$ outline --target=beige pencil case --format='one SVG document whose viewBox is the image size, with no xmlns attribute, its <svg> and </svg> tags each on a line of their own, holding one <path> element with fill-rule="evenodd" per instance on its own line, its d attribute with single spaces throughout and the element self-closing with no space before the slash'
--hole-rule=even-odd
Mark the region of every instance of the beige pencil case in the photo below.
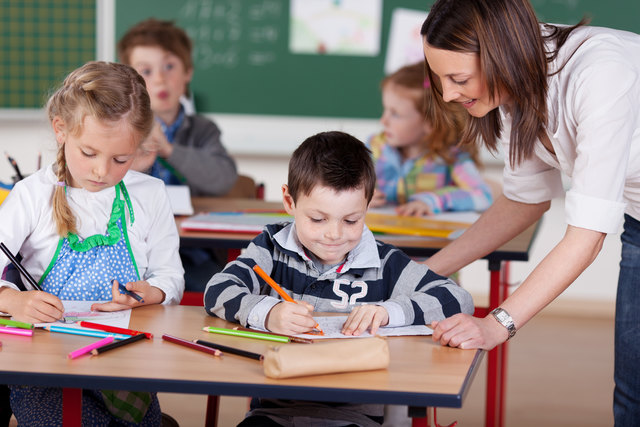
<svg viewBox="0 0 640 427">
<path fill-rule="evenodd" d="M 390 359 L 387 341 L 379 336 L 370 338 L 344 339 L 328 342 L 317 342 L 311 345 L 303 345 L 291 344 L 283 345 L 269 349 L 264 356 L 263 362 L 264 374 L 271 378 L 287 378 L 322 374 L 384 369 L 388 367 Z"/>
</svg>

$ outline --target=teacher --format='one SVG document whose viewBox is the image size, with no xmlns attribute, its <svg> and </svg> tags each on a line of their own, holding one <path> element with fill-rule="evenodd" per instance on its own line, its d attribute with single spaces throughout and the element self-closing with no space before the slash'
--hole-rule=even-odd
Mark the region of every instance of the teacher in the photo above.
<svg viewBox="0 0 640 427">
<path fill-rule="evenodd" d="M 502 147 L 506 157 L 503 193 L 467 232 L 429 259 L 426 263 L 437 273 L 448 275 L 506 243 L 540 218 L 550 205 L 550 200 L 563 194 L 562 173 L 570 178 L 571 184 L 565 195 L 566 231 L 563 237 L 508 299 L 484 319 L 458 314 L 436 324 L 433 337 L 442 344 L 463 348 L 490 349 L 505 341 L 570 285 L 596 259 L 607 233 L 618 233 L 623 222 L 622 253 L 618 282 L 615 328 L 615 374 L 614 413 L 616 426 L 636 426 L 640 417 L 640 36 L 629 32 L 586 26 L 584 20 L 572 27 L 540 24 L 528 0 L 437 0 L 421 28 L 428 75 L 434 96 L 440 102 L 457 102 L 471 115 L 462 143 L 481 141 L 492 151 Z"/>
</svg>

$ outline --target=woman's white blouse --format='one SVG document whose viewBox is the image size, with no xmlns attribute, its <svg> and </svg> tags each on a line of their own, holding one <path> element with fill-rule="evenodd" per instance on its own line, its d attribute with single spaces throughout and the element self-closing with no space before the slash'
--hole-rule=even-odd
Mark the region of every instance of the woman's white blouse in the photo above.
<svg viewBox="0 0 640 427">
<path fill-rule="evenodd" d="M 504 127 L 500 141 L 505 154 L 504 193 L 510 199 L 527 203 L 539 203 L 563 195 L 560 170 L 571 179 L 571 185 L 565 200 L 566 220 L 569 225 L 607 233 L 619 232 L 624 212 L 640 221 L 640 35 L 622 31 L 596 27 L 583 27 L 573 31 L 550 68 L 549 87 L 547 100 L 548 114 L 547 132 L 556 154 L 551 154 L 538 140 L 534 157 L 511 169 L 508 160 L 511 117 L 502 107 L 501 112 Z M 557 75 L 552 73 L 567 63 Z"/>
<path fill-rule="evenodd" d="M 176 304 L 180 302 L 184 289 L 184 273 L 178 252 L 179 246 L 179 235 L 163 182 L 145 174 L 129 171 L 123 179 L 131 200 L 134 214 L 133 225 L 126 209 L 127 230 L 131 247 L 141 278 L 166 293 L 164 304 Z M 0 207 L 0 239 L 14 254 L 20 252 L 24 258 L 22 264 L 36 280 L 40 279 L 55 254 L 59 239 L 52 216 L 52 196 L 56 181 L 52 166 L 48 166 L 16 184 Z M 92 235 L 105 233 L 115 195 L 114 186 L 98 192 L 90 192 L 80 188 L 67 187 L 67 200 L 77 219 L 78 235 L 82 239 Z M 0 253 L 0 268 L 4 268 L 10 261 Z M 8 282 L 0 281 L 0 286 L 14 286 Z"/>
</svg>

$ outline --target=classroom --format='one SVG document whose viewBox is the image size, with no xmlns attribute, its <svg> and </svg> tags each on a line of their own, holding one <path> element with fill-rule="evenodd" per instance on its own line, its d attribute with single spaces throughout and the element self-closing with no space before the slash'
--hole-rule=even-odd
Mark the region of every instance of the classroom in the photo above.
<svg viewBox="0 0 640 427">
<path fill-rule="evenodd" d="M 38 0 L 31 3 L 9 2 L 2 25 L 16 34 L 3 34 L 5 76 L 0 76 L 0 150 L 15 160 L 24 176 L 56 160 L 55 137 L 42 106 L 49 93 L 65 74 L 89 60 L 116 61 L 116 41 L 135 23 L 151 17 L 174 21 L 185 29 L 194 42 L 194 75 L 190 86 L 196 111 L 214 120 L 220 129 L 222 142 L 242 174 L 263 185 L 265 201 L 280 202 L 292 151 L 310 135 L 333 130 L 347 132 L 364 142 L 381 129 L 380 81 L 393 67 L 423 58 L 421 42 L 401 53 L 397 43 L 409 43 L 408 27 L 418 32 L 434 0 L 376 0 L 366 6 L 368 44 L 363 42 L 350 51 L 331 50 L 331 46 L 311 47 L 308 38 L 302 37 L 294 44 L 294 16 L 304 23 L 322 10 L 305 10 L 304 0 L 139 0 L 132 2 L 124 0 Z M 505 412 L 505 426 L 561 425 L 612 425 L 613 355 L 613 324 L 621 246 L 620 233 L 607 235 L 598 258 L 511 343 Z M 594 24 L 640 33 L 640 4 L 624 4 L 624 12 L 597 0 L 554 1 L 530 0 L 540 21 L 575 25 L 586 13 Z M 554 199 L 537 228 L 526 262 L 509 262 L 509 292 L 516 288 L 561 239 L 565 229 L 564 197 Z M 484 374 L 478 374 L 462 408 L 437 411 L 443 423 L 458 420 L 460 426 L 484 425 Z M 182 425 L 202 425 L 207 395 L 164 394 L 160 401 Z M 479 260 L 462 269 L 457 278 L 478 305 L 488 305 L 490 276 L 487 260 Z M 540 346 L 557 346 L 557 354 L 582 358 L 575 363 L 585 369 L 571 373 L 581 378 L 563 378 L 563 368 L 547 369 L 558 361 L 551 355 L 540 355 Z M 484 165 L 482 175 L 498 184 L 502 183 L 503 153 L 493 154 L 485 150 L 479 154 Z M 222 397 L 221 416 L 231 424 L 240 421 L 248 400 Z M 0 183 L 11 183 L 16 171 L 4 158 L 0 163 Z M 575 330 L 571 340 L 552 336 L 559 323 Z M 43 31 L 35 31 L 37 19 L 51 20 Z M 34 50 L 20 60 L 16 60 L 26 45 Z M 21 37 L 31 40 L 29 46 L 17 40 Z M 334 1 L 317 2 L 319 9 Z M 530 384 L 541 377 L 542 387 Z M 594 351 L 594 361 L 584 357 Z M 194 405 L 193 410 L 184 410 L 185 405 Z M 33 16 L 43 12 L 47 18 Z M 566 190 L 570 180 L 564 176 Z"/>
</svg>

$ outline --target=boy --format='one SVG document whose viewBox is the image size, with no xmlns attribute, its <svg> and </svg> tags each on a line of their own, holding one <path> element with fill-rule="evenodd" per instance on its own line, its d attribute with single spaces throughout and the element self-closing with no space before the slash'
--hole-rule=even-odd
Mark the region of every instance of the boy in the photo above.
<svg viewBox="0 0 640 427">
<path fill-rule="evenodd" d="M 369 151 L 360 140 L 341 132 L 325 132 L 308 138 L 295 150 L 289 164 L 288 184 L 282 187 L 285 210 L 295 218 L 292 223 L 270 225 L 250 244 L 245 253 L 209 280 L 205 292 L 205 308 L 208 313 L 250 327 L 267 329 L 277 333 L 296 334 L 308 332 L 314 328 L 313 311 L 350 313 L 341 331 L 347 335 L 359 335 L 368 330 L 373 335 L 380 326 L 424 325 L 460 312 L 473 313 L 472 297 L 452 281 L 430 271 L 426 266 L 412 261 L 396 247 L 376 241 L 363 221 L 375 188 L 375 172 Z M 383 423 L 382 405 L 328 403 L 253 399 L 252 410 L 240 426 L 263 425 L 308 425 L 319 421 L 326 426 L 363 425 L 379 425 Z M 299 303 L 285 302 L 255 274 L 252 268 L 257 263 Z"/>
<path fill-rule="evenodd" d="M 149 139 L 145 142 L 144 153 L 138 157 L 134 166 L 136 170 L 147 171 L 169 184 L 188 184 L 192 196 L 219 196 L 228 192 L 237 179 L 236 165 L 220 141 L 221 132 L 214 122 L 203 116 L 189 114 L 180 102 L 188 92 L 188 88 L 193 72 L 191 53 L 192 43 L 185 31 L 177 27 L 170 21 L 160 21 L 152 18 L 139 23 L 127 31 L 118 43 L 117 48 L 120 61 L 133 67 L 145 80 L 151 100 L 151 106 L 157 121 Z"/>
<path fill-rule="evenodd" d="M 193 71 L 193 65 L 191 56 L 192 44 L 186 32 L 169 21 L 160 21 L 152 18 L 136 24 L 122 37 L 117 46 L 120 61 L 133 67 L 145 80 L 156 122 L 150 136 L 142 145 L 132 169 L 149 173 L 170 185 L 189 185 L 191 196 L 220 196 L 226 194 L 237 180 L 236 165 L 220 141 L 221 132 L 215 123 L 202 115 L 190 114 L 180 100 L 185 101 Z M 207 280 L 215 273 L 219 271 L 224 263 L 219 261 L 214 251 L 198 248 L 182 248 L 180 254 L 185 271 L 185 290 L 203 292 Z"/>
</svg>

